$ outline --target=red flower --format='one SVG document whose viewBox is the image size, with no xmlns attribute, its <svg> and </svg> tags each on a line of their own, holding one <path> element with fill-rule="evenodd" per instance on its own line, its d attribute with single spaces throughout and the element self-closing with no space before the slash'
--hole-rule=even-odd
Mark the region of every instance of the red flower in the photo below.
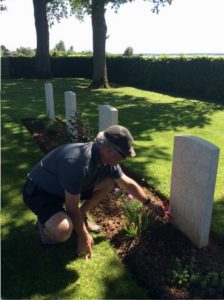
<svg viewBox="0 0 224 300">
<path fill-rule="evenodd" d="M 164 212 L 169 212 L 170 208 L 168 203 L 167 202 L 163 202 L 163 206 Z"/>
<path fill-rule="evenodd" d="M 165 218 L 167 218 L 169 220 L 174 219 L 174 218 L 171 212 L 171 209 L 168 203 L 167 202 L 163 202 L 163 209 L 165 213 Z"/>
</svg>

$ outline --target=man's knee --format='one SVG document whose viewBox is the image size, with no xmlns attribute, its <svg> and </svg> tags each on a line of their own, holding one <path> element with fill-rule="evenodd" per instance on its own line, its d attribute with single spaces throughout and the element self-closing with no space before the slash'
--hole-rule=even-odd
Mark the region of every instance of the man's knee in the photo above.
<svg viewBox="0 0 224 300">
<path fill-rule="evenodd" d="M 60 212 L 62 213 L 58 213 L 50 218 L 45 224 L 46 233 L 52 237 L 55 241 L 62 242 L 66 241 L 70 237 L 73 230 L 73 225 L 71 220 L 67 214 Z"/>
<path fill-rule="evenodd" d="M 65 241 L 69 239 L 73 230 L 73 226 L 71 220 L 69 219 L 65 219 L 58 225 L 57 230 L 57 240 L 61 242 Z"/>
</svg>

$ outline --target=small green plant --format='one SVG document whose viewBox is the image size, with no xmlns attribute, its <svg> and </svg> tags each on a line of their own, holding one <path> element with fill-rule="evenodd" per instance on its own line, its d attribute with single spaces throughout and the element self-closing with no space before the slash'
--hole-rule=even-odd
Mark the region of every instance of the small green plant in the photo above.
<svg viewBox="0 0 224 300">
<path fill-rule="evenodd" d="M 144 209 L 142 209 L 141 220 L 141 232 L 143 232 L 151 227 L 155 223 L 155 219 L 152 213 L 148 211 L 147 211 Z"/>
<path fill-rule="evenodd" d="M 206 274 L 202 274 L 198 273 L 192 279 L 193 275 L 190 279 L 190 284 L 191 290 L 196 291 L 197 294 L 204 298 L 204 297 L 209 298 L 216 297 L 220 299 L 224 294 L 224 272 L 210 272 Z"/>
<path fill-rule="evenodd" d="M 138 234 L 138 226 L 134 223 L 132 223 L 128 225 L 125 225 L 125 231 L 127 236 L 132 237 L 136 237 Z"/>
<path fill-rule="evenodd" d="M 193 257 L 189 265 L 186 266 L 182 264 L 180 258 L 176 258 L 174 262 L 173 263 L 172 267 L 168 272 L 168 278 L 170 283 L 182 287 L 180 286 L 184 286 L 188 287 L 189 285 L 191 276 L 194 275 L 194 265 L 195 261 Z"/>
<path fill-rule="evenodd" d="M 133 200 L 129 201 L 124 201 L 122 204 L 122 206 L 124 214 L 124 229 L 126 233 L 127 236 L 131 237 L 135 237 L 139 234 L 140 212 L 141 209 L 140 208 L 139 203 Z"/>
<path fill-rule="evenodd" d="M 127 197 L 126 198 L 122 204 L 122 206 L 124 217 L 124 229 L 127 235 L 127 236 L 134 237 L 138 236 L 152 225 L 154 221 L 154 218 L 150 212 L 145 210 L 141 203 L 134 199 L 131 199 L 127 200 Z M 130 198 L 130 194 L 128 195 L 129 197 L 128 198 Z"/>
<path fill-rule="evenodd" d="M 201 273 L 196 270 L 195 261 L 194 256 L 188 265 L 184 265 L 181 261 L 180 258 L 176 258 L 173 263 L 172 267 L 168 272 L 168 280 L 170 284 L 175 285 L 181 287 L 189 288 L 192 295 L 196 294 L 198 296 L 207 298 L 214 297 L 218 297 L 224 294 L 224 272 L 209 272 L 205 274 Z"/>
</svg>

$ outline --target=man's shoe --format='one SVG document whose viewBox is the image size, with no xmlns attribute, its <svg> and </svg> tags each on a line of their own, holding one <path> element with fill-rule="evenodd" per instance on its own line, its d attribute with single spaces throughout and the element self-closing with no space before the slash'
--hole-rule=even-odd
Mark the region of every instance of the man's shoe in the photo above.
<svg viewBox="0 0 224 300">
<path fill-rule="evenodd" d="M 59 244 L 59 243 L 48 238 L 44 232 L 43 227 L 43 225 L 39 222 L 41 221 L 37 220 L 36 225 L 38 230 L 39 236 L 43 245 L 54 245 Z"/>
<path fill-rule="evenodd" d="M 102 232 L 101 231 L 101 227 L 99 225 L 92 223 L 88 220 L 88 217 L 83 217 L 84 221 L 86 227 L 89 232 L 98 233 Z"/>
</svg>

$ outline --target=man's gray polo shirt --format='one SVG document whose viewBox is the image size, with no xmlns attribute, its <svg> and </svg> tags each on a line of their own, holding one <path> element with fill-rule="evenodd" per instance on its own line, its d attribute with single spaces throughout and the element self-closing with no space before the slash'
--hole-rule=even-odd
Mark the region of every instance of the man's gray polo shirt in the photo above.
<svg viewBox="0 0 224 300">
<path fill-rule="evenodd" d="M 100 153 L 98 147 L 94 142 L 86 143 L 68 144 L 55 149 L 46 155 L 31 171 L 28 176 L 32 180 L 38 185 L 38 187 L 46 191 L 57 195 L 64 198 L 64 192 L 66 191 L 71 194 L 80 194 L 91 189 L 98 183 L 104 179 L 110 177 L 117 179 L 121 177 L 123 173 L 119 165 L 114 166 L 102 165 L 100 161 Z"/>
</svg>

